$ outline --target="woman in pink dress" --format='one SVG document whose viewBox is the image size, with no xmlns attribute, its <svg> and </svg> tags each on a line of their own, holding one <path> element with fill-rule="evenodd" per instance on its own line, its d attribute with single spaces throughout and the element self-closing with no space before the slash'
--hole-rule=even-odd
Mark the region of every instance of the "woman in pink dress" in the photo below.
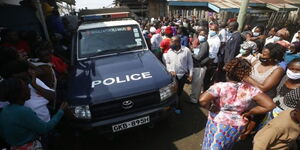
<svg viewBox="0 0 300 150">
<path fill-rule="evenodd" d="M 224 68 L 226 72 L 227 82 L 220 82 L 213 85 L 204 93 L 200 96 L 199 101 L 201 105 L 209 110 L 208 119 L 205 131 L 204 139 L 202 147 L 202 150 L 214 150 L 225 149 L 227 150 L 232 148 L 234 143 L 239 138 L 248 122 L 247 118 L 255 114 L 263 114 L 273 109 L 275 105 L 270 97 L 263 93 L 257 88 L 248 83 L 241 81 L 246 77 L 250 75 L 251 71 L 251 64 L 245 60 L 239 58 L 235 58 L 227 63 Z M 248 107 L 253 99 L 258 105 L 248 111 Z"/>
</svg>

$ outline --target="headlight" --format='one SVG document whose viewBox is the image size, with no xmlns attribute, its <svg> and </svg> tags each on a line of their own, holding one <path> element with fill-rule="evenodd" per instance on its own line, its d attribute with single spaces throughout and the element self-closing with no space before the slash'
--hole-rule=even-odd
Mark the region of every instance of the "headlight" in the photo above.
<svg viewBox="0 0 300 150">
<path fill-rule="evenodd" d="M 168 85 L 167 86 L 160 89 L 159 88 L 160 96 L 161 101 L 164 101 L 170 97 L 177 92 L 177 84 L 175 80 L 170 84 Z"/>
<path fill-rule="evenodd" d="M 76 118 L 81 119 L 91 119 L 91 113 L 89 107 L 89 105 L 85 105 L 81 106 L 77 106 L 71 107 L 73 114 Z"/>
</svg>

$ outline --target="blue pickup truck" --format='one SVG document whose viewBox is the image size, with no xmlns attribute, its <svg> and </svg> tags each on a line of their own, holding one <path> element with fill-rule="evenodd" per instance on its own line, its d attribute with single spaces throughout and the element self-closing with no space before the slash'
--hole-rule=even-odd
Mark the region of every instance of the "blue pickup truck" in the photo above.
<svg viewBox="0 0 300 150">
<path fill-rule="evenodd" d="M 71 71 L 68 83 L 68 96 L 69 108 L 72 113 L 72 119 L 69 120 L 70 125 L 83 130 L 97 129 L 101 132 L 116 132 L 143 125 L 152 123 L 170 114 L 177 103 L 178 97 L 176 93 L 177 87 L 176 81 L 166 70 L 164 66 L 149 49 L 141 32 L 139 24 L 135 21 L 126 17 L 129 13 L 117 13 L 95 14 L 81 16 L 82 20 L 75 35 L 73 37 L 71 57 Z"/>
</svg>

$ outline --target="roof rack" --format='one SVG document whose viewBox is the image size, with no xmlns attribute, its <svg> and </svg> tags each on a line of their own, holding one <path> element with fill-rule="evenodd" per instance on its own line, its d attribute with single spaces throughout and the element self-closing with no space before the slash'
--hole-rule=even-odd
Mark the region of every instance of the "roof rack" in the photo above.
<svg viewBox="0 0 300 150">
<path fill-rule="evenodd" d="M 84 22 L 93 21 L 104 21 L 118 19 L 125 18 L 129 18 L 129 16 L 130 12 L 117 12 L 113 13 L 109 13 L 99 14 L 85 15 L 81 16 L 80 20 Z"/>
<path fill-rule="evenodd" d="M 126 19 L 131 18 L 131 16 L 130 9 L 127 7 L 120 7 L 116 8 L 112 8 L 96 9 L 80 10 L 79 14 L 78 15 L 80 19 L 81 20 L 79 24 L 86 22 L 94 22 L 105 21 L 118 20 L 128 18 Z"/>
<path fill-rule="evenodd" d="M 127 7 L 120 7 L 116 8 L 111 8 L 95 9 L 84 9 L 79 11 L 78 16 L 80 17 L 85 15 L 100 14 L 112 13 L 123 12 L 130 12 L 130 9 Z"/>
</svg>

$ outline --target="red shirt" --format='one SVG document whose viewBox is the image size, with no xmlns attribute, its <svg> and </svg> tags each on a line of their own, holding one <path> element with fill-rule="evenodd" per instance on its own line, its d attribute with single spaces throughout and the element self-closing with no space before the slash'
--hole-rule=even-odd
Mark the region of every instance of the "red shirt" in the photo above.
<svg viewBox="0 0 300 150">
<path fill-rule="evenodd" d="M 51 56 L 51 63 L 52 63 L 55 70 L 56 71 L 59 73 L 63 73 L 68 69 L 68 65 L 62 61 L 62 59 L 56 56 L 52 55 Z"/>
<path fill-rule="evenodd" d="M 160 48 L 162 49 L 163 53 L 167 53 L 170 48 L 171 43 L 171 39 L 169 38 L 165 38 L 165 40 L 164 38 L 160 44 Z"/>
</svg>

